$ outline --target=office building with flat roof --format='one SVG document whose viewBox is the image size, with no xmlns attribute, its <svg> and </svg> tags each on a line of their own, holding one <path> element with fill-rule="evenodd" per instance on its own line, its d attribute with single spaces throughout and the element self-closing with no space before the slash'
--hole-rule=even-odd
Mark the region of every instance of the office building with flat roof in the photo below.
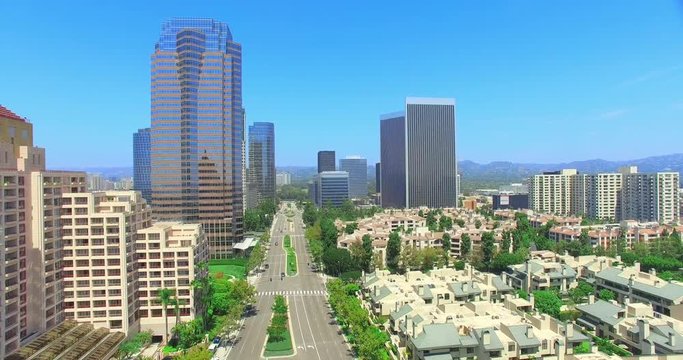
<svg viewBox="0 0 683 360">
<path fill-rule="evenodd" d="M 319 173 L 316 179 L 316 184 L 317 188 L 316 193 L 317 200 L 316 201 L 317 206 L 321 207 L 330 206 L 337 207 L 342 205 L 345 201 L 349 200 L 349 173 L 342 171 L 332 171 Z"/>
<path fill-rule="evenodd" d="M 275 143 L 274 124 L 266 122 L 257 122 L 249 127 L 249 167 L 247 179 L 249 186 L 254 188 L 255 194 L 250 194 L 254 199 L 249 201 L 250 206 L 259 204 L 267 200 L 275 201 L 276 189 L 275 158 Z"/>
<path fill-rule="evenodd" d="M 152 199 L 151 194 L 151 161 L 150 157 L 151 147 L 151 128 L 138 129 L 140 130 L 133 134 L 134 175 L 133 179 L 134 189 L 141 192 L 143 197 L 150 203 Z M 103 189 L 94 189 L 97 190 L 105 190 Z"/>
<path fill-rule="evenodd" d="M 323 172 L 336 171 L 336 155 L 335 151 L 326 150 L 324 151 L 319 151 L 317 157 L 317 172 L 319 173 Z"/>
<path fill-rule="evenodd" d="M 353 199 L 358 199 L 367 197 L 368 193 L 368 182 L 367 171 L 368 173 L 367 159 L 357 156 L 351 156 L 340 160 L 339 167 L 340 171 L 346 171 L 349 175 L 349 197 Z"/>
</svg>

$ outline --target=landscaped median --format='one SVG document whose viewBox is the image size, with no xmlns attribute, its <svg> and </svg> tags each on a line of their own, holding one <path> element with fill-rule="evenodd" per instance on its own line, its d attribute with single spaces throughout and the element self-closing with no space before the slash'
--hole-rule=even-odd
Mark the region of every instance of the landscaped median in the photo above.
<svg viewBox="0 0 683 360">
<path fill-rule="evenodd" d="M 296 275 L 298 270 L 297 265 L 297 259 L 295 251 L 291 243 L 291 239 L 290 235 L 286 235 L 284 239 L 283 244 L 287 254 L 287 275 L 292 276 Z"/>
<path fill-rule="evenodd" d="M 267 329 L 268 338 L 266 344 L 263 355 L 265 357 L 284 357 L 294 355 L 290 330 L 289 328 L 288 307 L 284 297 L 279 295 L 274 298 L 276 299 L 272 308 L 273 314 L 270 325 Z"/>
</svg>

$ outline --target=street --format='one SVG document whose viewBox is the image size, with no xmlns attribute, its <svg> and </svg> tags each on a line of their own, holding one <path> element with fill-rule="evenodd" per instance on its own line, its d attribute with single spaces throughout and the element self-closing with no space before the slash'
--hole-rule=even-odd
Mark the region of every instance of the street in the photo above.
<svg viewBox="0 0 683 360">
<path fill-rule="evenodd" d="M 243 328 L 238 335 L 233 347 L 221 348 L 215 359 L 260 359 L 266 340 L 266 332 L 272 313 L 271 309 L 275 295 L 282 295 L 287 298 L 289 307 L 290 330 L 294 344 L 295 355 L 290 358 L 320 360 L 353 359 L 352 352 L 346 344 L 330 314 L 330 310 L 327 304 L 324 280 L 320 273 L 313 272 L 307 264 L 311 262 L 307 251 L 301 212 L 292 204 L 291 210 L 295 215 L 288 220 L 286 214 L 289 209 L 281 210 L 276 214 L 266 263 L 270 267 L 259 275 L 255 285 L 257 293 L 256 314 L 245 319 Z M 297 276 L 280 278 L 280 273 L 286 273 L 286 255 L 283 245 L 285 235 L 290 235 L 297 257 L 298 269 Z"/>
</svg>

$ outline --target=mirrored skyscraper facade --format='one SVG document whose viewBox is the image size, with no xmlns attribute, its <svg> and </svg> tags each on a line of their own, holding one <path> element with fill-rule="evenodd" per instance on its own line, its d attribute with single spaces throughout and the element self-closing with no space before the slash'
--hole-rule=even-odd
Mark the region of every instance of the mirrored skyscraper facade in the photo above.
<svg viewBox="0 0 683 360">
<path fill-rule="evenodd" d="M 151 58 L 151 180 L 154 217 L 160 220 L 177 220 L 203 223 L 208 238 L 212 257 L 217 258 L 226 256 L 231 252 L 233 243 L 241 241 L 243 214 L 243 167 L 244 112 L 242 105 L 242 69 L 241 44 L 234 42 L 227 24 L 210 19 L 177 18 L 165 22 Z"/>
<path fill-rule="evenodd" d="M 252 206 L 256 206 L 266 200 L 275 200 L 276 186 L 275 161 L 275 151 L 274 124 L 266 122 L 257 122 L 249 127 L 249 166 L 248 181 L 255 190 L 255 199 L 251 200 Z"/>
<path fill-rule="evenodd" d="M 134 189 L 141 192 L 144 199 L 151 203 L 151 163 L 150 159 L 151 143 L 150 139 L 151 129 L 149 128 L 142 129 L 139 129 L 133 136 L 134 166 Z"/>
</svg>

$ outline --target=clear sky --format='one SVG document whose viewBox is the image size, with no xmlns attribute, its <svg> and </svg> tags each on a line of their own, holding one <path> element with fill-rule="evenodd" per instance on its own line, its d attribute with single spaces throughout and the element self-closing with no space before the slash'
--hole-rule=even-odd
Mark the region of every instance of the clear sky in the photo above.
<svg viewBox="0 0 683 360">
<path fill-rule="evenodd" d="M 373 162 L 379 158 L 379 114 L 400 110 L 406 96 L 453 97 L 457 99 L 458 158 L 476 161 L 554 162 L 600 158 L 616 160 L 683 152 L 683 3 L 676 0 L 473 1 L 469 0 L 419 1 L 218 1 L 158 0 L 116 1 L 0 1 L 0 103 L 31 120 L 36 128 L 36 143 L 48 149 L 48 166 L 67 169 L 84 166 L 128 166 L 132 164 L 132 132 L 149 124 L 150 57 L 163 20 L 173 17 L 211 17 L 228 23 L 236 40 L 243 45 L 244 102 L 248 122 L 269 121 L 276 123 L 276 165 L 313 165 L 318 149 L 336 149 L 338 156 L 361 154 Z"/>
</svg>

